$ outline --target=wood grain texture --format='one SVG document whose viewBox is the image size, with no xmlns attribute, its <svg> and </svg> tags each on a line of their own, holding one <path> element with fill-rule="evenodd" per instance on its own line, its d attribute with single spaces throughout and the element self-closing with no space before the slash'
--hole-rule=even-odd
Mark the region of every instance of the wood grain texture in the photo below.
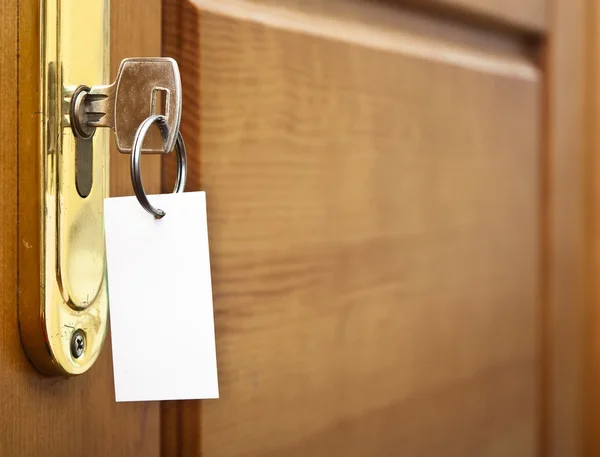
<svg viewBox="0 0 600 457">
<path fill-rule="evenodd" d="M 175 58 L 178 62 L 181 73 L 184 98 L 180 130 L 184 139 L 188 155 L 188 170 L 195 170 L 188 174 L 186 191 L 194 191 L 201 190 L 199 181 L 200 159 L 199 148 L 200 120 L 197 116 L 200 98 L 199 87 L 196 82 L 200 71 L 198 64 L 200 52 L 199 36 L 196 32 L 198 12 L 190 3 L 182 0 L 163 0 L 162 20 L 163 34 L 163 55 Z M 177 457 L 201 456 L 201 435 L 202 401 L 162 402 L 161 407 L 161 457 Z M 174 154 L 163 155 L 162 192 L 171 192 L 175 181 L 177 161 Z"/>
<path fill-rule="evenodd" d="M 457 44 L 469 46 L 471 50 L 483 49 L 486 56 L 492 52 L 496 58 L 504 54 L 524 54 L 530 50 L 523 43 L 525 38 L 520 35 L 506 34 L 471 26 L 442 17 L 434 17 L 414 9 L 400 7 L 392 2 L 352 0 L 312 0 L 300 1 L 288 0 L 281 2 L 274 0 L 224 0 L 217 2 L 210 0 L 190 0 L 200 8 L 243 20 L 251 20 L 275 27 L 323 36 L 332 39 L 351 40 L 356 43 L 380 47 L 394 47 L 399 35 L 405 38 L 416 36 L 419 40 L 414 40 L 416 45 L 434 45 L 440 47 L 433 52 L 438 59 L 443 55 L 442 49 L 447 48 L 449 44 Z M 179 24 L 189 22 L 187 15 L 190 9 L 188 0 L 179 0 L 181 10 L 185 11 L 186 17 L 179 17 Z M 182 30 L 175 30 L 169 34 L 177 33 L 185 41 L 191 41 L 193 35 L 185 32 L 189 26 Z M 186 56 L 193 49 L 188 45 L 182 56 Z"/>
<path fill-rule="evenodd" d="M 2 50 L 1 73 L 3 120 L 1 129 L 4 136 L 1 175 L 4 194 L 0 204 L 6 218 L 0 235 L 2 299 L 0 303 L 0 389 L 2 396 L 0 403 L 0 455 L 32 457 L 42 455 L 51 457 L 74 456 L 157 456 L 159 452 L 159 417 L 157 404 L 116 404 L 114 394 L 110 345 L 106 346 L 100 358 L 88 373 L 73 379 L 45 378 L 36 373 L 26 359 L 20 343 L 17 316 L 17 293 L 36 293 L 34 283 L 17 285 L 18 261 L 24 249 L 37 249 L 39 245 L 40 184 L 37 151 L 37 103 L 39 64 L 39 2 L 35 0 L 11 1 L 3 2 L 0 11 Z M 146 23 L 121 24 L 112 28 L 113 37 L 118 37 L 120 33 L 132 35 L 134 29 L 147 27 Z M 30 278 L 40 269 L 39 262 L 25 262 L 19 268 L 32 268 L 27 273 Z M 149 44 L 139 41 L 138 45 L 141 50 Z M 154 12 L 160 14 L 158 3 Z M 32 238 L 20 238 L 25 233 Z M 112 12 L 119 13 L 119 6 Z"/>
<path fill-rule="evenodd" d="M 556 1 L 555 19 L 557 28 L 561 27 L 566 42 L 578 49 L 582 46 L 582 42 L 586 44 L 585 54 L 567 52 L 567 46 L 555 46 L 557 60 L 570 69 L 572 73 L 558 72 L 555 89 L 563 105 L 569 104 L 570 112 L 560 112 L 560 106 L 556 106 L 556 117 L 561 123 L 563 161 L 567 162 L 567 148 L 586 148 L 585 158 L 575 155 L 581 162 L 565 180 L 565 185 L 569 185 L 575 199 L 581 191 L 582 176 L 586 178 L 586 205 L 584 209 L 587 223 L 585 238 L 589 245 L 576 245 L 581 250 L 571 262 L 586 258 L 585 275 L 587 290 L 585 314 L 567 329 L 574 337 L 585 328 L 584 370 L 578 371 L 585 376 L 584 398 L 577 392 L 578 377 L 574 377 L 569 384 L 571 388 L 565 393 L 558 390 L 553 391 L 555 402 L 573 416 L 584 407 L 585 456 L 600 455 L 600 357 L 600 149 L 599 117 L 600 113 L 600 63 L 599 59 L 600 43 L 600 6 L 595 2 L 576 2 Z M 566 423 L 553 423 L 552 431 L 560 430 L 560 426 L 568 426 L 569 435 L 559 435 L 568 451 L 573 447 L 573 441 L 579 438 L 576 427 Z M 574 352 L 581 347 L 581 337 L 574 339 L 579 346 L 569 348 Z M 565 357 L 569 354 L 562 354 L 567 366 L 572 368 L 573 362 Z M 566 299 L 561 309 L 565 314 L 569 310 Z M 579 305 L 583 294 L 576 295 Z M 584 29 L 587 34 L 573 32 Z M 582 82 L 582 71 L 585 71 L 585 81 Z M 577 209 L 580 213 L 584 210 L 578 205 Z M 579 356 L 575 362 L 583 362 Z M 558 85 L 569 82 L 569 86 Z M 570 322 L 574 320 L 569 312 Z M 585 121 L 582 125 L 576 121 Z M 569 96 L 574 100 L 569 103 Z M 582 138 L 587 139 L 583 145 Z M 584 135 L 580 133 L 585 128 Z"/>
<path fill-rule="evenodd" d="M 201 49 L 197 29 L 198 11 L 189 3 L 182 0 L 163 0 L 162 18 L 163 22 L 163 55 L 175 58 L 178 62 L 181 71 L 184 100 L 180 130 L 184 138 L 188 154 L 188 169 L 193 171 L 188 176 L 186 187 L 187 192 L 201 190 L 199 179 L 200 161 L 199 141 L 200 129 L 200 119 L 197 115 L 199 106 L 200 95 L 197 81 L 200 70 L 198 64 Z M 184 457 L 201 455 L 201 437 L 202 401 L 163 402 L 161 406 L 161 457 L 179 456 Z M 162 192 L 171 192 L 175 181 L 177 163 L 175 154 L 163 155 Z"/>
<path fill-rule="evenodd" d="M 18 78 L 17 56 L 18 44 L 18 7 L 16 1 L 5 1 L 0 4 L 0 84 L 0 109 L 2 113 L 2 122 L 0 122 L 0 136 L 3 140 L 0 144 L 0 187 L 3 196 L 0 200 L 0 210 L 4 216 L 0 233 L 0 289 L 2 297 L 0 304 L 0 326 L 1 332 L 0 342 L 0 390 L 4 399 L 0 419 L 0 455 L 13 442 L 19 438 L 19 432 L 12 428 L 13 415 L 20 410 L 20 399 L 12 397 L 22 389 L 20 378 L 13 373 L 19 365 L 17 353 L 23 359 L 17 320 L 17 253 L 18 249 L 17 226 L 17 183 L 18 169 L 17 160 L 18 88 L 17 84 Z M 20 364 L 24 365 L 26 361 L 22 360 Z"/>
<path fill-rule="evenodd" d="M 185 99 L 186 115 L 199 119 L 194 158 L 202 167 L 190 167 L 191 180 L 207 191 L 221 399 L 202 403 L 201 450 L 184 455 L 225 456 L 290 456 L 311 455 L 534 456 L 538 450 L 540 264 L 540 87 L 538 71 L 524 58 L 466 45 L 451 45 L 437 37 L 388 32 L 344 21 L 334 37 L 300 15 L 293 16 L 294 30 L 287 30 L 284 17 L 270 22 L 258 16 L 224 15 L 222 4 L 205 2 L 193 30 L 199 35 L 200 55 L 182 55 L 194 61 L 199 99 Z"/>
<path fill-rule="evenodd" d="M 549 2 L 544 0 L 430 0 L 407 0 L 415 6 L 439 9 L 443 13 L 448 13 L 452 15 L 479 16 L 503 23 L 509 26 L 531 32 L 542 33 L 548 30 L 548 6 Z"/>
<path fill-rule="evenodd" d="M 114 80 L 121 61 L 128 57 L 161 56 L 161 0 L 120 0 L 111 2 L 111 78 Z M 130 174 L 129 155 L 119 153 L 113 143 L 111 147 L 111 183 L 110 187 L 112 196 L 133 195 Z M 144 155 L 142 162 L 142 177 L 145 189 L 148 194 L 159 193 L 161 189 L 161 157 L 157 155 Z"/>
<path fill-rule="evenodd" d="M 598 386 L 589 385 L 586 393 L 584 373 L 586 357 L 592 357 L 590 342 L 597 344 L 598 329 L 594 322 L 597 311 L 587 308 L 586 272 L 592 273 L 585 265 L 589 245 L 586 238 L 587 222 L 585 192 L 585 129 L 584 108 L 588 101 L 584 89 L 586 61 L 584 23 L 590 1 L 552 0 L 550 4 L 550 31 L 542 64 L 545 72 L 544 139 L 542 173 L 545 178 L 542 206 L 543 212 L 543 310 L 545 362 L 543 368 L 545 407 L 542 411 L 544 455 L 554 457 L 587 455 L 592 456 L 599 455 L 596 451 L 586 454 L 584 448 L 584 405 L 596 400 L 588 396 Z M 590 341 L 586 335 L 588 328 L 594 329 Z M 590 285 L 598 280 L 589 275 Z"/>
<path fill-rule="evenodd" d="M 502 26 L 506 29 L 530 33 L 543 33 L 547 27 L 547 4 L 546 0 L 397 0 L 370 0 L 365 6 L 376 4 L 378 9 L 387 6 L 394 8 L 409 6 L 415 9 L 435 14 L 442 22 L 449 19 L 455 19 L 485 26 Z M 330 7 L 329 3 L 350 5 L 362 2 L 351 0 L 333 0 L 327 3 L 320 0 L 232 0 L 242 3 L 250 3 L 301 10 L 314 8 L 318 11 L 324 12 Z"/>
<path fill-rule="evenodd" d="M 184 138 L 188 155 L 188 167 L 197 173 L 189 173 L 186 187 L 187 191 L 201 190 L 198 179 L 198 173 L 201 165 L 199 159 L 199 149 L 200 119 L 197 115 L 199 107 L 200 95 L 200 88 L 197 82 L 200 73 L 200 69 L 198 64 L 201 50 L 201 45 L 197 28 L 199 14 L 197 9 L 191 4 L 185 0 L 163 0 L 163 55 L 175 58 L 178 62 L 181 73 L 184 98 L 180 130 Z M 162 192 L 172 191 L 175 181 L 177 161 L 174 153 L 163 156 L 163 167 Z"/>
</svg>

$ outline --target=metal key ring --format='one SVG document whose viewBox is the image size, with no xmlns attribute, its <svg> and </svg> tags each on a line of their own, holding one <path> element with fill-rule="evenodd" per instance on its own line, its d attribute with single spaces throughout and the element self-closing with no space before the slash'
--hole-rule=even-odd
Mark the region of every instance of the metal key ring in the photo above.
<svg viewBox="0 0 600 457">
<path fill-rule="evenodd" d="M 156 208 L 149 202 L 142 183 L 140 165 L 142 146 L 146 135 L 152 124 L 157 123 L 164 139 L 168 134 L 165 116 L 159 115 L 152 115 L 142 122 L 136 131 L 132 147 L 130 172 L 132 183 L 136 197 L 143 208 L 157 219 L 161 219 L 166 214 L 163 210 Z M 179 131 L 175 147 L 177 155 L 178 166 L 177 171 L 177 178 L 173 193 L 178 193 L 183 192 L 185 185 L 187 174 L 187 163 L 186 150 L 182 135 Z"/>
</svg>

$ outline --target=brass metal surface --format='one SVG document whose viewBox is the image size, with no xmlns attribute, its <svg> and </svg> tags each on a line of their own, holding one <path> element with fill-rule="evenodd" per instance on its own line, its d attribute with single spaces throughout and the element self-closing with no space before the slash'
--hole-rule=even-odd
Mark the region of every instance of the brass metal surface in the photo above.
<svg viewBox="0 0 600 457">
<path fill-rule="evenodd" d="M 103 220 L 103 200 L 108 190 L 109 137 L 106 131 L 98 131 L 88 144 L 76 139 L 70 127 L 69 110 L 71 93 L 81 84 L 107 84 L 109 74 L 109 0 L 40 0 L 40 30 L 39 113 L 38 138 L 31 143 L 37 145 L 37 158 L 40 162 L 38 181 L 41 194 L 37 221 L 19 221 L 39 225 L 41 231 L 38 250 L 32 255 L 39 255 L 40 268 L 23 270 L 20 275 L 31 274 L 32 278 L 20 277 L 20 288 L 39 285 L 39 302 L 35 303 L 36 294 L 22 294 L 19 303 L 19 319 L 23 344 L 28 357 L 40 372 L 52 375 L 78 375 L 89 369 L 99 355 L 106 333 L 108 317 L 108 300 L 106 286 Z M 78 329 L 85 334 L 85 351 L 77 359 L 71 352 L 71 339 Z M 86 165 L 92 167 L 82 198 L 76 177 Z M 81 164 L 83 153 L 90 155 L 90 145 L 94 159 Z M 28 154 L 32 151 L 19 151 Z"/>
</svg>

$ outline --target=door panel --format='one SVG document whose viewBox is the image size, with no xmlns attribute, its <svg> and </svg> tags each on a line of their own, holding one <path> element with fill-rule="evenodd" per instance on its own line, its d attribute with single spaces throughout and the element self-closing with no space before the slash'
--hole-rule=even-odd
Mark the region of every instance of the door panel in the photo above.
<svg viewBox="0 0 600 457">
<path fill-rule="evenodd" d="M 207 190 L 221 399 L 202 404 L 201 455 L 424 455 L 533 456 L 537 452 L 539 336 L 539 252 L 540 76 L 521 43 L 480 37 L 481 44 L 432 27 L 393 30 L 390 8 L 372 3 L 369 19 L 357 21 L 349 14 L 339 18 L 337 29 L 321 17 L 239 2 L 201 2 L 200 14 L 181 15 L 180 40 L 186 77 L 184 94 L 199 92 L 199 99 L 185 98 L 191 147 L 191 187 Z M 167 164 L 166 181 L 172 180 L 172 168 Z M 387 24 L 373 22 L 385 15 Z"/>
</svg>

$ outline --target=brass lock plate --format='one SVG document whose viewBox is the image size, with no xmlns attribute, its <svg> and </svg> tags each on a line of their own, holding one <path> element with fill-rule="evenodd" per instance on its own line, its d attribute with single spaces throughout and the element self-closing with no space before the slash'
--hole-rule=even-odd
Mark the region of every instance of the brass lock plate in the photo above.
<svg viewBox="0 0 600 457">
<path fill-rule="evenodd" d="M 77 140 L 70 129 L 69 108 L 72 92 L 81 84 L 107 84 L 109 75 L 109 0 L 40 0 L 39 54 L 25 61 L 21 74 L 31 74 L 38 79 L 29 85 L 38 85 L 39 98 L 20 119 L 24 125 L 20 131 L 30 131 L 30 138 L 19 143 L 19 193 L 24 201 L 36 203 L 19 206 L 19 236 L 22 243 L 19 252 L 19 321 L 22 342 L 28 358 L 40 372 L 50 375 L 78 375 L 89 369 L 100 354 L 107 330 L 108 306 L 103 218 L 103 201 L 108 191 L 109 153 L 109 136 L 107 131 L 99 131 L 89 140 Z"/>
</svg>

